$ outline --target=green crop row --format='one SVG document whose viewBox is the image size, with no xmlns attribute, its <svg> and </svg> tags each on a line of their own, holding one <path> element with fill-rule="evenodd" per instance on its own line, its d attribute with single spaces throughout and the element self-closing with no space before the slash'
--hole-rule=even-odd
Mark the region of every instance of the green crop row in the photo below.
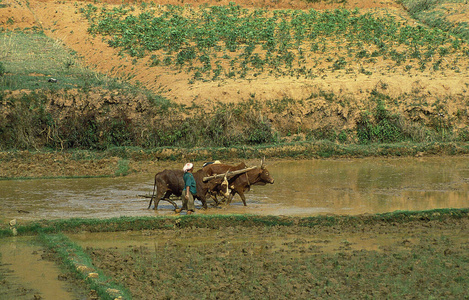
<svg viewBox="0 0 469 300">
<path fill-rule="evenodd" d="M 325 63 L 331 71 L 344 69 L 350 72 L 371 73 L 363 68 L 352 69 L 352 62 L 367 65 L 375 63 L 378 58 L 387 61 L 390 69 L 398 66 L 405 71 L 412 69 L 415 63 L 420 70 L 431 68 L 438 70 L 446 68 L 458 71 L 468 66 L 461 66 L 458 62 L 469 55 L 469 48 L 466 42 L 439 29 L 429 29 L 422 26 L 411 26 L 390 15 L 380 16 L 355 10 L 342 9 L 319 11 L 246 9 L 232 3 L 226 6 L 203 6 L 197 10 L 189 6 L 178 6 L 170 5 L 154 7 L 147 4 L 137 8 L 124 5 L 112 8 L 105 7 L 99 8 L 90 3 L 80 10 L 89 19 L 89 33 L 103 36 L 110 46 L 120 49 L 122 54 L 127 54 L 137 59 L 150 56 L 150 66 L 163 65 L 175 67 L 193 73 L 193 79 L 215 79 L 223 77 L 239 77 L 256 76 L 265 72 L 276 75 L 292 75 L 308 77 L 319 76 L 317 66 Z"/>
</svg>

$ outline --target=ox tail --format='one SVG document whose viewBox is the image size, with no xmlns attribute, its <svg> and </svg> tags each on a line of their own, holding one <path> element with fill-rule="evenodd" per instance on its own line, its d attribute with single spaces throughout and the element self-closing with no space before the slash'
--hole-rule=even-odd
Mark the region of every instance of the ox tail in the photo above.
<svg viewBox="0 0 469 300">
<path fill-rule="evenodd" d="M 152 202 L 155 196 L 156 188 L 156 183 L 157 185 L 156 178 L 157 178 L 155 174 L 154 187 L 152 197 L 150 198 L 149 205 L 147 209 L 150 209 Z"/>
</svg>

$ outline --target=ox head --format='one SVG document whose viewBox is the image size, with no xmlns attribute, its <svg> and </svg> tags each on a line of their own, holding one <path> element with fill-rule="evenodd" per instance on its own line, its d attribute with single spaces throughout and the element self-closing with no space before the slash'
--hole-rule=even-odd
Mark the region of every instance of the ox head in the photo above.
<svg viewBox="0 0 469 300">
<path fill-rule="evenodd" d="M 261 168 L 260 179 L 259 183 L 264 184 L 268 183 L 272 184 L 274 183 L 274 179 L 270 174 L 266 167 L 265 162 L 265 157 L 263 157 L 261 161 Z"/>
</svg>

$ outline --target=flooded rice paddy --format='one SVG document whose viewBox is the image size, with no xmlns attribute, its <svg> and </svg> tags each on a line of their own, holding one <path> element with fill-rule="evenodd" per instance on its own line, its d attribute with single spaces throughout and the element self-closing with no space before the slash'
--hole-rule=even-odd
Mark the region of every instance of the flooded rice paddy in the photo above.
<svg viewBox="0 0 469 300">
<path fill-rule="evenodd" d="M 276 181 L 273 185 L 255 186 L 246 194 L 248 206 L 244 206 L 237 195 L 231 205 L 203 210 L 198 202 L 197 214 L 224 214 L 239 213 L 268 215 L 311 216 L 323 214 L 349 215 L 382 213 L 400 210 L 425 210 L 439 208 L 468 208 L 469 192 L 469 157 L 379 158 L 328 160 L 268 161 L 268 169 Z M 203 253 L 209 249 L 223 259 L 234 259 L 242 268 L 248 268 L 260 260 L 269 265 L 282 260 L 300 259 L 315 254 L 346 253 L 343 263 L 353 257 L 361 253 L 393 257 L 389 253 L 401 255 L 416 249 L 425 249 L 441 240 L 444 253 L 461 252 L 467 242 L 468 233 L 465 219 L 459 224 L 434 225 L 414 223 L 403 226 L 372 226 L 360 233 L 346 228 L 322 231 L 314 228 L 248 228 L 228 227 L 223 230 L 201 229 L 166 231 L 132 231 L 108 233 L 82 232 L 68 235 L 70 239 L 87 250 L 99 267 L 108 265 L 110 270 L 118 269 L 123 266 L 120 256 L 158 257 L 172 249 L 178 253 L 183 249 L 199 249 Z M 154 173 L 134 173 L 126 177 L 108 178 L 50 179 L 0 181 L 0 219 L 7 222 L 12 219 L 29 220 L 68 218 L 104 218 L 124 216 L 173 216 L 172 205 L 161 201 L 158 210 L 147 209 L 148 199 L 138 195 L 149 195 L 152 190 Z M 0 293 L 10 299 L 91 299 L 86 290 L 79 292 L 57 266 L 47 259 L 47 254 L 35 241 L 34 237 L 14 237 L 0 240 Z M 155 289 L 138 281 L 122 282 L 137 299 L 155 299 Z M 161 271 L 151 269 L 146 282 L 161 275 Z M 170 258 L 163 258 L 171 266 L 175 265 Z M 368 274 L 370 283 L 376 275 Z M 345 295 L 347 285 L 340 285 Z M 166 290 L 173 292 L 173 287 L 169 285 Z M 128 269 L 133 274 L 140 269 Z M 332 275 L 340 281 L 340 274 Z M 285 272 L 282 268 L 273 272 Z M 284 273 L 285 278 L 290 278 L 288 273 Z M 291 285 L 285 290 L 293 290 Z M 181 165 L 175 163 L 174 169 Z M 116 273 L 115 278 L 122 277 Z"/>
<path fill-rule="evenodd" d="M 325 214 L 353 215 L 367 213 L 373 214 L 403 210 L 424 210 L 438 208 L 462 208 L 468 206 L 469 186 L 469 156 L 456 157 L 390 158 L 345 159 L 333 160 L 268 161 L 267 167 L 275 179 L 274 185 L 254 186 L 246 193 L 247 207 L 243 206 L 240 198 L 236 195 L 230 206 L 212 207 L 207 210 L 198 209 L 196 213 L 211 214 L 241 213 L 271 215 L 306 216 Z M 155 170 L 155 173 L 135 173 L 125 177 L 105 178 L 49 179 L 0 181 L 0 218 L 7 219 L 31 220 L 65 218 L 104 218 L 124 216 L 144 216 L 173 215 L 172 205 L 162 200 L 157 210 L 147 209 L 149 200 L 138 195 L 149 195 L 152 191 L 154 174 L 160 170 Z M 201 208 L 200 202 L 196 201 L 197 208 Z M 180 168 L 179 164 L 174 164 L 174 168 Z M 196 169 L 201 167 L 196 162 Z"/>
</svg>

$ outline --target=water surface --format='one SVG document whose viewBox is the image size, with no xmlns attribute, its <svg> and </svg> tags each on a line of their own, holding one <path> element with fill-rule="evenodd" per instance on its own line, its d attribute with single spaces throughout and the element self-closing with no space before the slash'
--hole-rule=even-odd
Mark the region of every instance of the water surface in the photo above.
<svg viewBox="0 0 469 300">
<path fill-rule="evenodd" d="M 310 216 L 322 214 L 344 214 L 381 213 L 399 210 L 423 210 L 439 208 L 468 208 L 469 184 L 469 156 L 453 157 L 392 158 L 341 159 L 335 160 L 267 161 L 267 166 L 275 181 L 274 185 L 254 186 L 246 193 L 247 207 L 243 206 L 240 197 L 236 196 L 230 206 L 211 208 L 206 211 L 199 209 L 196 213 L 239 213 L 302 216 Z M 51 179 L 0 181 L 0 218 L 9 219 L 47 219 L 81 217 L 102 218 L 125 216 L 140 216 L 173 215 L 171 204 L 161 201 L 157 211 L 147 210 L 148 200 L 137 195 L 151 194 L 154 174 L 144 173 L 114 178 Z M 200 202 L 196 201 L 197 207 L 200 208 Z M 181 167 L 175 163 L 175 168 Z"/>
</svg>

